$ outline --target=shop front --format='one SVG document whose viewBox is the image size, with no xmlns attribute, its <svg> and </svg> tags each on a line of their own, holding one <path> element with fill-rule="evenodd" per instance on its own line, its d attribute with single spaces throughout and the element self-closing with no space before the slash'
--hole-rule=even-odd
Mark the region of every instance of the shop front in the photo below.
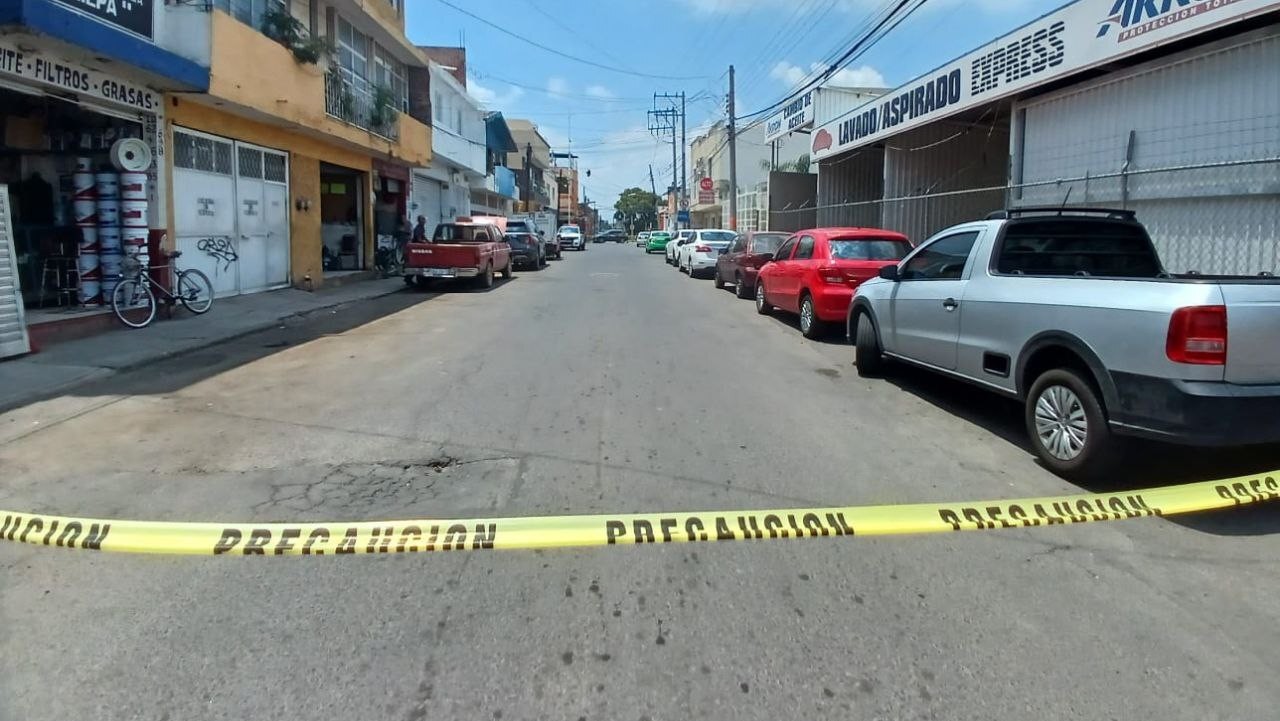
<svg viewBox="0 0 1280 721">
<path fill-rule="evenodd" d="M 103 313 L 127 261 L 147 263 L 166 224 L 163 121 L 162 95 L 147 84 L 150 77 L 129 74 L 127 65 L 106 62 L 43 36 L 9 33 L 0 38 L 0 124 L 3 128 L 3 145 L 0 154 L 0 185 L 6 196 L 9 237 L 0 239 L 0 286 L 21 289 L 0 300 L 0 340 L 0 357 L 27 351 L 27 342 L 14 340 L 30 327 Z"/>
</svg>

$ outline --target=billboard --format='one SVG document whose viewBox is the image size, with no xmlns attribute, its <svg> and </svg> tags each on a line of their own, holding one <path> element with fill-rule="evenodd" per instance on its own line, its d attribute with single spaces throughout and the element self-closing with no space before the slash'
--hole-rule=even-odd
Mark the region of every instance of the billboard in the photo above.
<svg viewBox="0 0 1280 721">
<path fill-rule="evenodd" d="M 1016 93 L 1023 90 L 1199 32 L 1280 8 L 1277 0 L 1078 0 L 1038 19 L 880 97 L 853 108 L 821 126 L 812 136 L 812 157 L 821 160 L 892 135 Z"/>
<path fill-rule="evenodd" d="M 769 118 L 766 123 L 765 142 L 771 142 L 792 132 L 810 127 L 814 123 L 813 91 L 811 90 L 794 98 L 786 103 L 779 112 Z"/>
</svg>

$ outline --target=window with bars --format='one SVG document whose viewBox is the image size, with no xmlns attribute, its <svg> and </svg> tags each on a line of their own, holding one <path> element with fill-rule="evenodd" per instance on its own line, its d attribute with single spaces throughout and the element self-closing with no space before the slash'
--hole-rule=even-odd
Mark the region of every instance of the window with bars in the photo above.
<svg viewBox="0 0 1280 721">
<path fill-rule="evenodd" d="M 174 131 L 174 163 L 175 167 L 227 175 L 232 175 L 232 144 L 228 142 L 197 135 Z"/>
<path fill-rule="evenodd" d="M 283 183 L 287 183 L 287 166 L 286 157 L 281 154 L 267 152 L 263 156 L 263 177 L 267 182 Z"/>
<path fill-rule="evenodd" d="M 396 100 L 396 109 L 404 111 L 408 109 L 408 98 L 406 77 L 407 73 L 405 65 L 397 60 L 388 52 L 380 46 L 376 46 L 375 59 L 375 73 L 374 82 L 378 85 L 389 88 Z"/>
<path fill-rule="evenodd" d="M 337 41 L 339 65 L 347 79 L 357 90 L 368 91 L 370 86 L 369 50 L 371 44 L 369 38 L 344 19 L 339 18 L 337 25 Z"/>
</svg>

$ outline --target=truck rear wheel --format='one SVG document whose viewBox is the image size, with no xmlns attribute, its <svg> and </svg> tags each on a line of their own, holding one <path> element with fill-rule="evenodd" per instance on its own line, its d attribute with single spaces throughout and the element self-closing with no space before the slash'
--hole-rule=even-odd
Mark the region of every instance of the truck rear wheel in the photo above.
<svg viewBox="0 0 1280 721">
<path fill-rule="evenodd" d="M 491 288 L 494 283 L 494 271 L 491 263 L 485 265 L 485 267 L 481 274 L 478 277 L 478 286 L 484 289 Z"/>
<path fill-rule="evenodd" d="M 510 256 L 505 267 L 502 271 L 502 277 L 505 279 L 509 279 L 512 277 L 513 267 L 513 262 Z"/>
<path fill-rule="evenodd" d="M 1121 441 L 1110 430 L 1097 392 L 1092 383 L 1076 370 L 1068 368 L 1058 368 L 1042 373 L 1032 385 L 1025 404 L 1025 421 L 1033 450 L 1045 466 L 1055 473 L 1067 478 L 1086 479 L 1096 478 L 1113 469 L 1122 455 Z"/>
</svg>

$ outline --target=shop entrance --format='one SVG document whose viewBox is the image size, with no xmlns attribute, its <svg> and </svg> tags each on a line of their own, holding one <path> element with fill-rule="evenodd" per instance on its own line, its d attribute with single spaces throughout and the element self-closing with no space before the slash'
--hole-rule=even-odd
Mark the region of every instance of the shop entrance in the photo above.
<svg viewBox="0 0 1280 721">
<path fill-rule="evenodd" d="M 282 152 L 186 129 L 174 129 L 173 179 L 176 238 L 176 249 L 183 251 L 183 266 L 197 268 L 209 275 L 218 296 L 252 293 L 288 285 L 289 275 L 288 155 Z"/>
<path fill-rule="evenodd" d="M 360 270 L 366 267 L 364 249 L 363 185 L 363 178 L 360 172 L 338 166 L 321 163 L 321 215 L 322 257 L 323 269 L 327 272 Z"/>
<path fill-rule="evenodd" d="M 4 268 L 12 270 L 18 282 L 27 325 L 56 320 L 71 314 L 102 309 L 104 289 L 108 298 L 122 267 L 120 175 L 111 162 L 111 148 L 119 139 L 143 137 L 144 127 L 138 116 L 119 115 L 55 97 L 0 87 L 0 122 L 4 129 L 4 142 L 0 149 L 0 186 L 7 186 L 14 256 L 0 262 L 0 286 L 12 288 Z M 136 194 L 130 196 L 143 222 L 148 214 L 145 201 L 138 207 Z M 7 250 L 7 238 L 0 245 Z"/>
</svg>

